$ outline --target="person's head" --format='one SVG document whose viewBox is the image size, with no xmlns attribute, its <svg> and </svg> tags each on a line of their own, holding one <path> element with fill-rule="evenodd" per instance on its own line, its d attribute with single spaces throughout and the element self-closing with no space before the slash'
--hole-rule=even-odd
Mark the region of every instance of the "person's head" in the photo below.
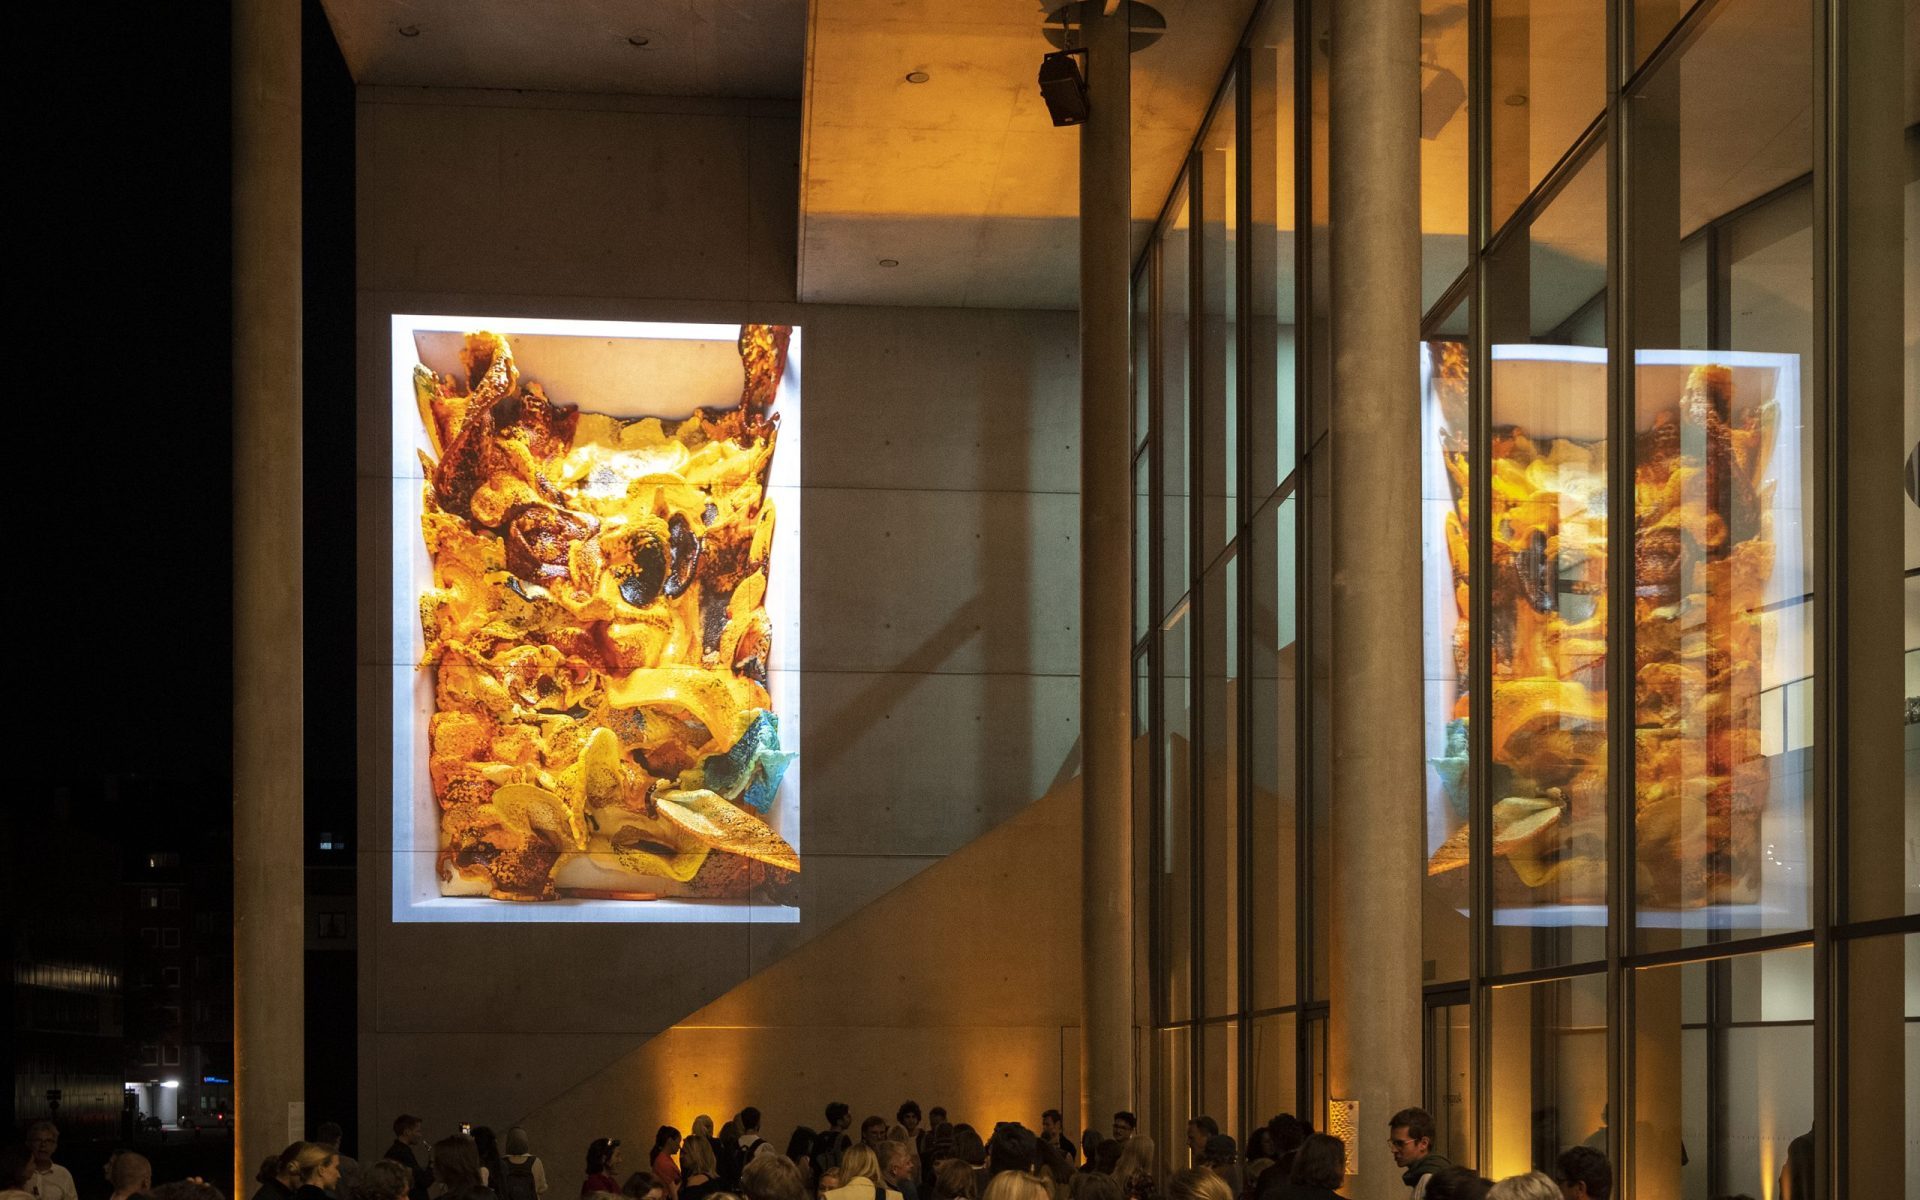
<svg viewBox="0 0 1920 1200">
<path fill-rule="evenodd" d="M 717 1158 L 711 1138 L 698 1134 L 692 1134 L 684 1139 L 679 1152 L 681 1169 L 684 1177 L 690 1178 L 701 1174 L 712 1176 L 717 1169 Z"/>
<path fill-rule="evenodd" d="M 1154 1143 L 1149 1135 L 1136 1134 L 1123 1140 L 1113 1171 L 1113 1176 L 1124 1184 L 1137 1177 L 1143 1176 L 1151 1178 L 1155 1173 Z"/>
<path fill-rule="evenodd" d="M 716 1132 L 711 1115 L 701 1114 L 695 1117 L 687 1136 L 696 1136 L 712 1138 Z"/>
<path fill-rule="evenodd" d="M 275 1154 L 264 1159 L 257 1170 L 253 1180 L 263 1185 L 279 1182 L 281 1175 L 281 1155 Z"/>
<path fill-rule="evenodd" d="M 761 1111 L 757 1107 L 749 1106 L 740 1110 L 736 1121 L 742 1133 L 757 1133 L 760 1129 L 762 1118 Z"/>
<path fill-rule="evenodd" d="M 932 1127 L 949 1121 L 948 1111 L 943 1107 L 935 1106 L 927 1111 L 927 1123 Z"/>
<path fill-rule="evenodd" d="M 1070 1200 L 1122 1200 L 1122 1190 L 1119 1183 L 1109 1175 L 1093 1171 L 1084 1171 L 1075 1175 L 1069 1186 Z"/>
<path fill-rule="evenodd" d="M 394 1119 L 392 1126 L 396 1139 L 404 1144 L 413 1145 L 422 1139 L 422 1119 L 415 1115 L 403 1113 Z"/>
<path fill-rule="evenodd" d="M 443 1185 L 446 1193 L 457 1193 L 481 1187 L 480 1158 L 474 1140 L 466 1134 L 454 1134 L 440 1139 L 433 1144 L 433 1170 L 435 1181 Z"/>
<path fill-rule="evenodd" d="M 1058 1138 L 1062 1131 L 1063 1117 L 1062 1113 L 1056 1109 L 1047 1109 L 1041 1115 L 1042 1134 L 1052 1138 Z"/>
<path fill-rule="evenodd" d="M 1111 1138 L 1102 1138 L 1095 1149 L 1092 1159 L 1094 1170 L 1111 1176 L 1117 1174 L 1116 1168 L 1125 1143 Z"/>
<path fill-rule="evenodd" d="M 150 1200 L 225 1200 L 224 1196 L 217 1188 L 195 1179 L 187 1179 L 158 1186 L 148 1193 Z"/>
<path fill-rule="evenodd" d="M 970 1124 L 962 1123 L 954 1126 L 955 1151 L 958 1157 L 970 1165 L 976 1167 L 984 1166 L 987 1161 L 986 1146 L 978 1133 Z"/>
<path fill-rule="evenodd" d="M 876 1147 L 886 1138 L 887 1130 L 887 1123 L 884 1118 L 876 1114 L 864 1119 L 861 1124 L 861 1141 L 869 1147 Z"/>
<path fill-rule="evenodd" d="M 25 1190 L 30 1173 L 31 1154 L 24 1145 L 10 1145 L 0 1145 L 0 1191 Z"/>
<path fill-rule="evenodd" d="M 906 1143 L 898 1140 L 888 1139 L 881 1142 L 875 1151 L 882 1177 L 890 1186 L 914 1174 L 913 1157 Z"/>
<path fill-rule="evenodd" d="M 588 1175 L 609 1174 L 620 1158 L 620 1140 L 616 1138 L 598 1138 L 591 1142 L 586 1153 L 585 1166 Z"/>
<path fill-rule="evenodd" d="M 283 1150 L 279 1160 L 280 1180 L 292 1187 L 310 1186 L 324 1190 L 331 1189 L 339 1179 L 338 1155 L 331 1149 L 316 1142 L 299 1141 L 291 1144 Z"/>
<path fill-rule="evenodd" d="M 1209 1138 L 1219 1133 L 1218 1123 L 1213 1117 L 1205 1115 L 1191 1117 L 1187 1124 L 1186 1133 L 1188 1147 L 1196 1160 L 1204 1154 L 1205 1144 Z"/>
<path fill-rule="evenodd" d="M 938 1164 L 934 1172 L 934 1194 L 937 1200 L 978 1200 L 978 1173 L 964 1161 L 958 1158 L 948 1158 Z"/>
<path fill-rule="evenodd" d="M 846 1130 L 851 1124 L 851 1113 L 850 1106 L 842 1102 L 832 1102 L 827 1105 L 825 1111 L 826 1124 L 829 1130 L 837 1132 Z"/>
<path fill-rule="evenodd" d="M 1296 1151 L 1312 1131 L 1310 1124 L 1291 1113 L 1283 1112 L 1272 1118 L 1265 1126 L 1273 1141 L 1272 1149 L 1276 1157 L 1291 1151 Z"/>
<path fill-rule="evenodd" d="M 51 1120 L 34 1120 L 25 1130 L 25 1147 L 37 1165 L 43 1167 L 50 1163 L 53 1153 L 57 1150 L 59 1142 L 59 1130 Z"/>
<path fill-rule="evenodd" d="M 981 1194 L 981 1200 L 1053 1200 L 1052 1190 L 1048 1182 L 1042 1177 L 1029 1171 L 1010 1170 L 994 1175 Z"/>
<path fill-rule="evenodd" d="M 682 1140 L 682 1135 L 678 1129 L 670 1125 L 661 1125 L 657 1130 L 651 1156 L 656 1156 L 662 1153 L 673 1155 L 678 1153 Z"/>
<path fill-rule="evenodd" d="M 408 1170 L 401 1164 L 387 1158 L 363 1164 L 354 1182 L 354 1200 L 406 1200 L 412 1183 Z"/>
<path fill-rule="evenodd" d="M 530 1139 L 523 1127 L 515 1126 L 508 1129 L 504 1141 L 504 1152 L 508 1155 L 516 1156 L 530 1154 Z"/>
<path fill-rule="evenodd" d="M 1345 1177 L 1345 1144 L 1340 1138 L 1327 1134 L 1309 1134 L 1298 1147 L 1291 1171 L 1291 1179 L 1295 1184 L 1333 1189 L 1340 1187 Z"/>
<path fill-rule="evenodd" d="M 1230 1168 L 1239 1161 L 1238 1147 L 1231 1135 L 1215 1134 L 1207 1139 L 1200 1156 L 1200 1164 L 1212 1168 Z"/>
<path fill-rule="evenodd" d="M 1557 1159 L 1556 1181 L 1565 1200 L 1608 1200 L 1612 1193 L 1613 1175 L 1610 1165 L 1604 1155 L 1592 1147 L 1581 1145 L 1564 1150 Z"/>
<path fill-rule="evenodd" d="M 905 1129 L 910 1135 L 917 1132 L 923 1120 L 923 1115 L 919 1105 L 914 1101 L 908 1100 L 900 1105 L 896 1113 L 896 1119 L 901 1127 Z"/>
<path fill-rule="evenodd" d="M 497 1134 L 489 1126 L 477 1125 L 472 1128 L 471 1135 L 482 1163 L 487 1164 L 498 1158 L 501 1153 Z"/>
<path fill-rule="evenodd" d="M 328 1121 L 319 1124 L 316 1128 L 314 1141 L 338 1152 L 343 1135 L 342 1126 L 336 1122 Z"/>
<path fill-rule="evenodd" d="M 1271 1161 L 1276 1153 L 1273 1148 L 1273 1139 L 1269 1130 L 1264 1126 L 1257 1126 L 1249 1133 L 1244 1156 L 1249 1163 L 1256 1161 Z"/>
<path fill-rule="evenodd" d="M 621 1186 L 621 1195 L 629 1200 L 665 1200 L 665 1185 L 650 1172 L 642 1170 L 631 1173 Z"/>
<path fill-rule="evenodd" d="M 865 1143 L 854 1143 L 841 1153 L 838 1164 L 838 1174 L 841 1187 L 858 1178 L 866 1178 L 878 1188 L 886 1186 L 880 1174 L 879 1161 L 874 1149 Z"/>
<path fill-rule="evenodd" d="M 1395 1113 L 1389 1120 L 1389 1143 L 1396 1166 L 1403 1168 L 1410 1167 L 1430 1153 L 1434 1127 L 1433 1119 L 1427 1111 L 1418 1107 L 1409 1107 Z"/>
<path fill-rule="evenodd" d="M 770 1153 L 758 1154 L 746 1164 L 741 1173 L 740 1188 L 747 1200 L 808 1200 L 808 1181 L 803 1171 L 792 1159 Z"/>
<path fill-rule="evenodd" d="M 1455 1166 L 1438 1173 L 1429 1179 L 1425 1195 L 1426 1200 L 1484 1200 L 1493 1182 L 1483 1178 L 1469 1168 Z"/>
<path fill-rule="evenodd" d="M 803 1168 L 803 1173 L 809 1170 L 813 1144 L 818 1136 L 817 1132 L 806 1126 L 796 1126 L 787 1143 L 785 1157 Z"/>
<path fill-rule="evenodd" d="M 1125 1141 L 1133 1136 L 1137 1128 L 1137 1118 L 1133 1112 L 1122 1110 L 1113 1114 L 1111 1129 L 1111 1134 L 1114 1139 L 1121 1141 Z"/>
<path fill-rule="evenodd" d="M 1169 1178 L 1166 1191 L 1169 1200 L 1234 1200 L 1233 1189 L 1215 1172 L 1202 1168 L 1188 1168 L 1175 1173 Z"/>
<path fill-rule="evenodd" d="M 995 1126 L 987 1148 L 989 1171 L 995 1174 L 1006 1171 L 1035 1171 L 1038 1161 L 1037 1140 L 1031 1131 L 1016 1122 L 1003 1122 Z"/>
<path fill-rule="evenodd" d="M 152 1186 L 152 1169 L 150 1161 L 142 1155 L 131 1151 L 122 1151 L 114 1155 L 108 1166 L 109 1182 L 115 1194 L 130 1194 L 148 1192 Z"/>
<path fill-rule="evenodd" d="M 1561 1191 L 1550 1177 L 1537 1170 L 1523 1175 L 1510 1176 L 1494 1184 L 1487 1193 L 1487 1200 L 1561 1200 Z"/>
</svg>

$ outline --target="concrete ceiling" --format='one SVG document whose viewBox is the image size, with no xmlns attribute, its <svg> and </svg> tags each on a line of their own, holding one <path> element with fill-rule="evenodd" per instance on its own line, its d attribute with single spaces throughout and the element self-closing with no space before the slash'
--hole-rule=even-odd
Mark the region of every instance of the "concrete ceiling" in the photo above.
<svg viewBox="0 0 1920 1200">
<path fill-rule="evenodd" d="M 814 0 L 810 13 L 801 194 L 800 298 L 836 302 L 1072 309 L 1077 293 L 1078 130 L 1053 128 L 1035 82 L 1041 56 L 1052 48 L 1043 37 L 1046 0 Z M 1133 58 L 1133 203 L 1140 243 L 1177 175 L 1253 7 L 1253 0 L 1158 0 L 1168 33 Z M 909 72 L 925 72 L 926 83 L 907 83 Z"/>
<path fill-rule="evenodd" d="M 806 0 L 575 0 L 533 3 L 522 0 L 324 0 L 324 8 L 353 78 L 360 84 L 661 95 L 797 98 L 801 92 L 807 10 Z"/>
</svg>

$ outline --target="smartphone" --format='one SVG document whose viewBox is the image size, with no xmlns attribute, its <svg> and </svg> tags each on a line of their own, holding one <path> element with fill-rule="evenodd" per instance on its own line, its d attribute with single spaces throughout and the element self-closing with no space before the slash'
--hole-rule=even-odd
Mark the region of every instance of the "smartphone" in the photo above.
<svg viewBox="0 0 1920 1200">
<path fill-rule="evenodd" d="M 460 1128 L 460 1132 L 464 1135 L 471 1136 L 473 1126 L 469 1123 L 461 1123 Z"/>
</svg>

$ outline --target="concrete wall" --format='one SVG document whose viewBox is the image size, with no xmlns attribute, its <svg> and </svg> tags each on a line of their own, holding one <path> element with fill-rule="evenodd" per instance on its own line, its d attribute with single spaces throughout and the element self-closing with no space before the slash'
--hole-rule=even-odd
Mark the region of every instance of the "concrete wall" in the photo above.
<svg viewBox="0 0 1920 1200">
<path fill-rule="evenodd" d="M 1024 808 L 1071 771 L 1077 706 L 1077 365 L 1073 313 L 800 306 L 793 301 L 799 120 L 795 106 L 757 102 L 363 89 L 358 110 L 359 746 L 308 750 L 359 755 L 361 1151 L 378 1153 L 392 1113 L 420 1112 L 436 1137 L 463 1120 L 502 1126 L 570 1102 L 584 1129 L 618 1119 L 624 1136 L 691 1112 L 594 1111 L 606 1073 L 664 1030 L 855 913 L 863 914 L 835 957 L 847 983 L 846 1024 L 903 1019 L 878 996 L 952 994 L 945 979 L 897 979 L 895 938 L 938 933 L 991 895 L 990 877 L 948 877 L 936 893 L 869 904 Z M 802 920 L 798 926 L 394 925 L 389 919 L 390 582 L 387 317 L 394 312 L 794 323 L 804 327 L 803 735 Z M 1067 976 L 1054 972 L 968 1007 L 970 1024 L 1030 1026 L 1036 1015 L 1074 1012 Z M 1069 839 L 1031 866 L 1051 905 L 1078 858 Z M 924 1027 L 895 1048 L 915 1061 L 942 1062 Z M 556 1167 L 582 1148 L 551 1146 Z"/>
</svg>

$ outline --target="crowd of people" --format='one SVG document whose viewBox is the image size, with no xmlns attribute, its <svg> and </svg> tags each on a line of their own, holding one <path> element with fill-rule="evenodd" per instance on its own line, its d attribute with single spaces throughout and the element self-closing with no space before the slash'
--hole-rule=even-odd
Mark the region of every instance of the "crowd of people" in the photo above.
<svg viewBox="0 0 1920 1200">
<path fill-rule="evenodd" d="M 1114 1113 L 1108 1133 L 1088 1128 L 1078 1140 L 1068 1137 L 1058 1110 L 1043 1112 L 1037 1133 L 1016 1121 L 997 1122 L 985 1138 L 974 1126 L 908 1100 L 891 1119 L 869 1115 L 855 1132 L 848 1104 L 827 1104 L 822 1127 L 798 1126 L 781 1148 L 763 1135 L 761 1110 L 748 1106 L 716 1129 L 710 1116 L 696 1116 L 686 1132 L 663 1124 L 642 1159 L 630 1168 L 620 1138 L 597 1137 L 586 1147 L 580 1200 L 1340 1200 L 1350 1160 L 1346 1142 L 1287 1112 L 1252 1130 L 1243 1147 L 1208 1115 L 1187 1122 L 1182 1168 L 1163 1162 L 1131 1112 Z M 422 1119 L 405 1113 L 393 1122 L 394 1141 L 379 1160 L 361 1163 L 341 1152 L 341 1127 L 329 1123 L 260 1164 L 251 1200 L 543 1200 L 550 1188 L 546 1167 L 524 1129 L 465 1126 L 428 1144 Z M 1411 1200 L 1611 1200 L 1614 1172 L 1602 1151 L 1583 1144 L 1560 1153 L 1550 1173 L 1537 1170 L 1495 1181 L 1449 1162 L 1434 1150 L 1435 1122 L 1417 1106 L 1396 1112 L 1388 1122 L 1388 1145 Z M 79 1200 L 72 1176 L 52 1158 L 59 1131 L 44 1120 L 29 1127 L 23 1144 L 0 1155 L 0 1200 Z M 137 1152 L 120 1151 L 106 1165 L 112 1200 L 226 1200 L 218 1189 L 195 1177 L 154 1186 L 150 1162 Z M 1791 1200 L 1799 1190 L 1783 1171 L 1783 1194 Z"/>
</svg>

